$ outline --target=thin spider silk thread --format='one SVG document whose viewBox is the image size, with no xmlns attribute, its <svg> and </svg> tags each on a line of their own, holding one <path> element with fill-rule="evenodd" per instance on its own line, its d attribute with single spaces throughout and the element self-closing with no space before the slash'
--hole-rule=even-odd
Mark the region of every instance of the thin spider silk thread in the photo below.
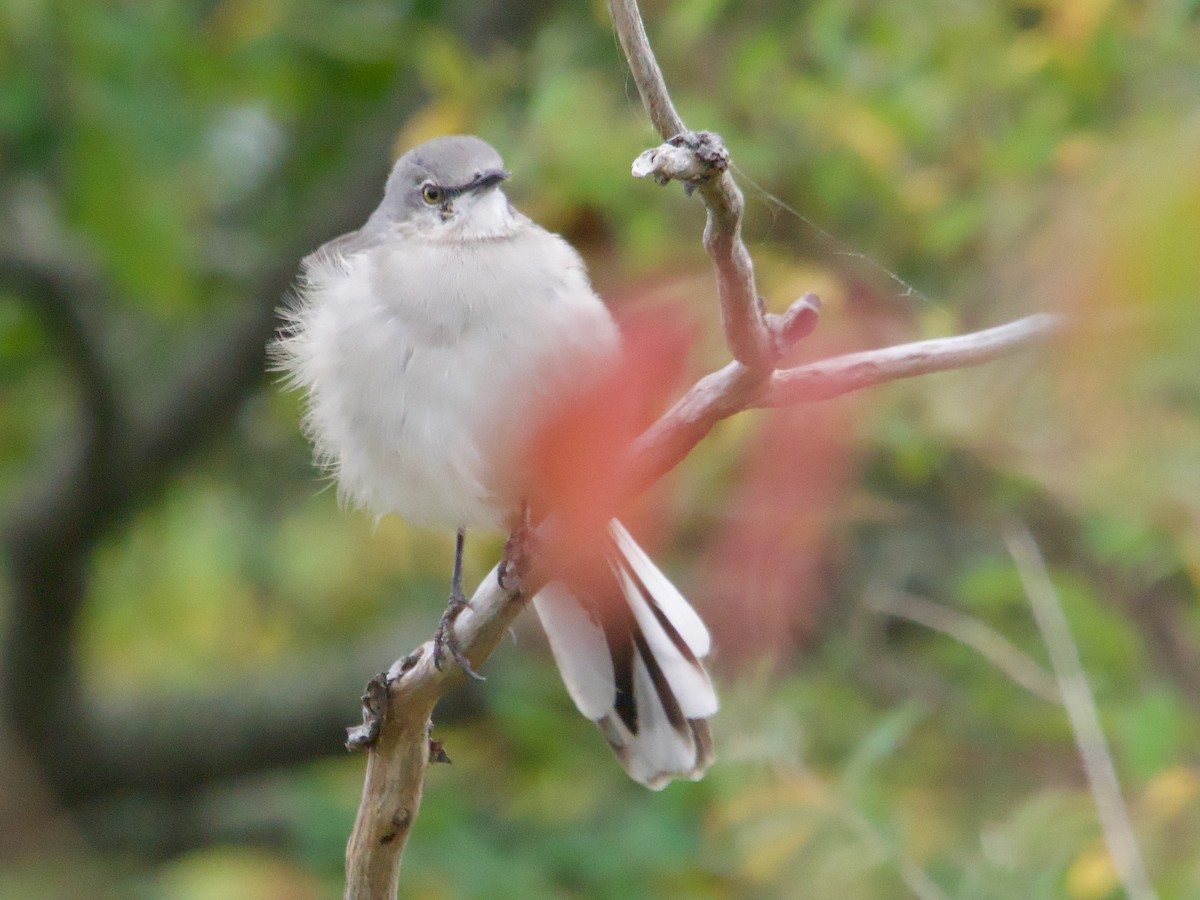
<svg viewBox="0 0 1200 900">
<path fill-rule="evenodd" d="M 867 254 L 853 249 L 845 242 L 754 181 L 741 167 L 734 162 L 731 166 L 743 182 L 752 188 L 772 206 L 772 222 L 780 209 L 789 213 L 817 234 L 832 247 L 831 252 L 835 255 L 854 260 L 864 264 L 902 289 L 901 293 L 893 295 L 895 299 L 905 299 L 914 298 L 930 305 L 940 305 L 911 283 Z"/>
</svg>

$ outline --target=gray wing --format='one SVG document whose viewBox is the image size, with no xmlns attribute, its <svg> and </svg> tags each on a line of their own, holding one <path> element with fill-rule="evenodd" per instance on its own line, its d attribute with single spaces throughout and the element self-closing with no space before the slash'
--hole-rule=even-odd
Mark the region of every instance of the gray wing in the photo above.
<svg viewBox="0 0 1200 900">
<path fill-rule="evenodd" d="M 330 240 L 302 259 L 301 264 L 302 271 L 306 273 L 317 267 L 340 267 L 346 257 L 371 248 L 380 242 L 378 232 L 370 231 L 365 227 L 347 233 Z"/>
</svg>

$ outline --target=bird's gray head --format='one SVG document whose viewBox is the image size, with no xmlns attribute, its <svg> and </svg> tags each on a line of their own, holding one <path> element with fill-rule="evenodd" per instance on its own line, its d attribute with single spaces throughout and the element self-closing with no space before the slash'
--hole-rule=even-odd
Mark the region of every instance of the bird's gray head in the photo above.
<svg viewBox="0 0 1200 900">
<path fill-rule="evenodd" d="M 509 177 L 499 153 L 485 141 L 473 136 L 456 135 L 433 139 L 408 151 L 395 164 L 387 182 L 384 200 L 368 222 L 369 226 L 397 226 L 432 237 L 441 236 L 462 239 L 495 236 L 510 229 L 516 215 L 497 186 Z"/>
</svg>

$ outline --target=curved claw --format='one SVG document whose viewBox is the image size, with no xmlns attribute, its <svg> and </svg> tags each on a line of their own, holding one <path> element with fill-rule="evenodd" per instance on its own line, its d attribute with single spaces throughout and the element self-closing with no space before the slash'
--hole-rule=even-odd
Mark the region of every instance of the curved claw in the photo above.
<svg viewBox="0 0 1200 900">
<path fill-rule="evenodd" d="M 476 680 L 486 681 L 486 677 L 475 671 L 464 653 L 454 633 L 453 624 L 463 610 L 469 607 L 469 601 L 460 593 L 452 594 L 434 636 L 434 655 L 433 659 L 435 667 L 440 671 L 444 652 L 448 652 L 451 658 L 467 675 Z"/>
</svg>

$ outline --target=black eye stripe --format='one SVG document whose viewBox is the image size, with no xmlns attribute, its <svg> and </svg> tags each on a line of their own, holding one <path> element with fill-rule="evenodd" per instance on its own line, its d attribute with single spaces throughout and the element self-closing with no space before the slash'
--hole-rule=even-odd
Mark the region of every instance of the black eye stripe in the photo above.
<svg viewBox="0 0 1200 900">
<path fill-rule="evenodd" d="M 481 170 L 466 184 L 446 186 L 427 181 L 420 186 L 420 194 L 423 201 L 429 205 L 446 205 L 461 195 L 473 191 L 489 188 L 510 176 L 503 169 Z"/>
</svg>

